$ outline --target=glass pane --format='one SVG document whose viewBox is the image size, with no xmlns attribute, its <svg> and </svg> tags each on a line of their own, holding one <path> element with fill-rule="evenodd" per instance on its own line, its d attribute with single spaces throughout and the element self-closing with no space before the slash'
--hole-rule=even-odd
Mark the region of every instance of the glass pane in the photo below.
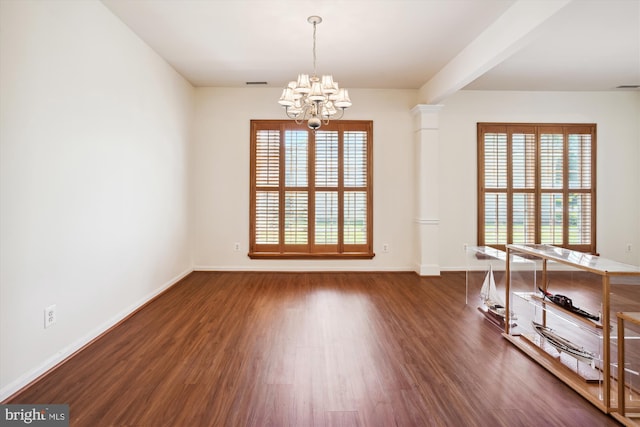
<svg viewBox="0 0 640 427">
<path fill-rule="evenodd" d="M 258 130 L 256 137 L 256 186 L 279 186 L 279 148 L 280 132 L 277 130 Z"/>
<path fill-rule="evenodd" d="M 285 225 L 284 236 L 285 244 L 306 244 L 308 241 L 308 193 L 303 191 L 285 192 Z"/>
<path fill-rule="evenodd" d="M 569 188 L 574 189 L 587 189 L 591 188 L 591 135 L 587 134 L 570 134 L 568 137 L 568 159 L 569 169 L 568 173 L 569 183 Z"/>
<path fill-rule="evenodd" d="M 345 131 L 343 135 L 344 157 L 344 177 L 343 179 L 345 187 L 366 187 L 367 183 L 367 133 L 363 131 Z"/>
<path fill-rule="evenodd" d="M 485 244 L 507 244 L 507 201 L 506 194 L 502 193 L 486 193 L 485 196 Z"/>
<path fill-rule="evenodd" d="M 486 188 L 506 188 L 507 184 L 507 133 L 486 133 L 484 136 L 484 164 L 485 168 L 484 175 Z"/>
<path fill-rule="evenodd" d="M 315 139 L 315 182 L 317 187 L 338 187 L 338 132 L 334 131 L 317 131 Z"/>
<path fill-rule="evenodd" d="M 288 187 L 306 187 L 308 180 L 308 131 L 285 131 L 285 185 Z"/>
<path fill-rule="evenodd" d="M 552 189 L 563 188 L 563 134 L 542 134 L 540 137 L 540 158 L 541 188 L 546 189 Z"/>
<path fill-rule="evenodd" d="M 556 193 L 545 193 L 541 195 L 541 244 L 563 245 L 563 211 L 562 194 Z"/>
<path fill-rule="evenodd" d="M 569 228 L 568 232 L 569 244 L 591 244 L 591 218 L 592 214 L 591 209 L 591 195 L 583 193 L 578 194 L 574 193 L 570 193 L 568 202 L 569 204 Z"/>
<path fill-rule="evenodd" d="M 315 244 L 338 244 L 338 193 L 334 191 L 332 192 L 317 192 L 315 200 Z"/>
<path fill-rule="evenodd" d="M 277 191 L 256 191 L 256 208 L 255 231 L 255 242 L 258 244 L 279 244 L 279 195 Z"/>
<path fill-rule="evenodd" d="M 518 193 L 513 195 L 513 220 L 512 243 L 519 244 L 531 244 L 535 243 L 535 195 L 530 193 L 522 194 Z"/>
<path fill-rule="evenodd" d="M 367 196 L 366 192 L 360 191 L 348 191 L 344 193 L 344 244 L 367 244 Z"/>
<path fill-rule="evenodd" d="M 535 134 L 512 134 L 512 163 L 513 187 L 521 189 L 533 189 L 535 186 Z"/>
</svg>

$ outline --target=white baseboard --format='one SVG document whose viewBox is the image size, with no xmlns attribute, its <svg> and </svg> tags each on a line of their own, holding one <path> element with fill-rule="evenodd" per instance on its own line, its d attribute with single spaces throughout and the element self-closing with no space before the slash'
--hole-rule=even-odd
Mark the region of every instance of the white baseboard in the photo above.
<svg viewBox="0 0 640 427">
<path fill-rule="evenodd" d="M 54 367 L 59 364 L 92 341 L 160 294 L 181 280 L 194 270 L 189 268 L 164 284 L 160 287 L 120 312 L 73 343 L 60 350 L 41 364 L 0 389 L 0 402 L 2 402 Z"/>
<path fill-rule="evenodd" d="M 413 267 L 409 265 L 402 267 L 382 267 L 360 266 L 362 267 L 350 266 L 341 267 L 333 266 L 316 266 L 310 267 L 309 265 L 299 266 L 287 265 L 265 266 L 207 266 L 202 265 L 198 266 L 194 266 L 194 271 L 247 272 L 403 272 L 414 271 Z"/>
<path fill-rule="evenodd" d="M 439 265 L 433 264 L 419 264 L 414 267 L 413 271 L 415 271 L 418 275 L 423 276 L 440 276 L 440 274 L 441 270 Z"/>
</svg>

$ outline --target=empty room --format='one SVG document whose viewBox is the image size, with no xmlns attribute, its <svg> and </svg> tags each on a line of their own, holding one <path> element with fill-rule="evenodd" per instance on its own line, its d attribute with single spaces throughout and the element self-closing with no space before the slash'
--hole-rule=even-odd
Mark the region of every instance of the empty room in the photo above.
<svg viewBox="0 0 640 427">
<path fill-rule="evenodd" d="M 640 0 L 0 0 L 0 425 L 105 426 L 640 426 Z"/>
</svg>

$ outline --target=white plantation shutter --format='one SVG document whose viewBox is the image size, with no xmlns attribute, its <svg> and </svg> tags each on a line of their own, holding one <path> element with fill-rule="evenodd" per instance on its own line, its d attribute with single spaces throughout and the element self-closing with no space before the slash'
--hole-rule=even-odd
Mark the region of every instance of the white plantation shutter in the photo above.
<svg viewBox="0 0 640 427">
<path fill-rule="evenodd" d="M 319 245 L 337 245 L 338 241 L 338 191 L 316 191 L 315 210 L 315 243 Z"/>
<path fill-rule="evenodd" d="M 525 244 L 546 243 L 582 251 L 595 253 L 594 223 L 595 177 L 595 125 L 547 125 L 478 123 L 478 202 L 478 244 L 502 248 L 509 243 Z"/>
<path fill-rule="evenodd" d="M 563 241 L 563 201 L 562 194 L 558 193 L 542 193 L 540 206 L 541 215 L 541 234 L 540 243 L 545 244 L 558 245 L 562 245 Z"/>
<path fill-rule="evenodd" d="M 288 121 L 256 121 L 251 121 L 251 175 L 250 256 L 254 258 L 297 257 L 345 257 L 372 258 L 372 202 L 371 147 L 372 121 L 340 121 L 325 125 L 315 133 L 304 126 Z"/>
<path fill-rule="evenodd" d="M 509 242 L 520 244 L 533 244 L 536 240 L 536 211 L 535 207 L 536 183 L 536 136 L 533 129 L 527 128 L 515 129 L 510 135 L 511 139 L 511 170 L 512 194 L 510 198 L 512 225 Z"/>
<path fill-rule="evenodd" d="M 367 134 L 363 131 L 346 131 L 344 134 L 344 153 L 343 157 L 344 169 L 344 243 L 358 245 L 367 244 L 367 191 L 360 191 L 367 188 Z"/>
<path fill-rule="evenodd" d="M 514 193 L 512 200 L 513 229 L 512 234 L 512 243 L 519 244 L 531 244 L 535 243 L 536 222 L 535 197 L 535 193 Z"/>
<path fill-rule="evenodd" d="M 285 205 L 284 244 L 306 244 L 308 241 L 308 191 L 285 191 Z"/>
<path fill-rule="evenodd" d="M 280 132 L 276 130 L 262 130 L 257 133 L 256 138 L 256 185 L 262 187 L 268 186 L 276 188 L 279 184 L 279 158 Z"/>
<path fill-rule="evenodd" d="M 320 245 L 337 245 L 339 241 L 338 191 L 339 177 L 339 131 L 332 131 L 320 130 L 315 133 L 315 179 L 316 187 L 314 224 L 315 228 L 315 244 Z"/>
<path fill-rule="evenodd" d="M 337 189 L 338 185 L 338 166 L 339 146 L 338 131 L 317 131 L 315 138 L 315 182 L 317 187 L 328 187 Z"/>
<path fill-rule="evenodd" d="M 284 137 L 284 179 L 285 183 L 284 190 L 284 245 L 306 245 L 308 241 L 309 229 L 309 208 L 308 204 L 309 196 L 308 182 L 309 170 L 309 133 L 304 130 L 284 130 Z"/>
<path fill-rule="evenodd" d="M 503 132 L 489 132 L 484 135 L 484 146 L 483 155 L 485 168 L 483 178 L 485 191 L 484 196 L 485 238 L 487 244 L 505 244 L 507 237 L 507 196 L 506 192 L 507 186 L 507 164 L 508 160 L 507 145 L 507 135 Z"/>
<path fill-rule="evenodd" d="M 280 130 L 259 130 L 256 135 L 255 162 L 255 177 L 257 189 L 255 199 L 255 241 L 260 244 L 277 244 L 279 240 L 279 168 Z"/>
<path fill-rule="evenodd" d="M 567 202 L 568 218 L 568 239 L 570 245 L 587 245 L 591 242 L 593 217 L 592 202 L 592 139 L 590 134 L 576 134 L 568 133 L 568 181 L 569 193 Z"/>
<path fill-rule="evenodd" d="M 285 133 L 285 154 L 284 158 L 285 166 L 285 187 L 306 187 L 308 180 L 308 133 L 305 131 L 291 131 L 287 130 Z"/>
<path fill-rule="evenodd" d="M 591 227 L 592 219 L 591 194 L 587 193 L 569 193 L 568 209 L 569 213 L 569 219 L 568 234 L 569 244 L 574 245 L 588 245 L 591 241 L 592 231 Z"/>
<path fill-rule="evenodd" d="M 499 189 L 506 189 L 507 185 L 507 137 L 506 133 L 487 133 L 484 137 L 484 182 L 485 188 L 494 190 Z"/>
<path fill-rule="evenodd" d="M 564 159 L 563 134 L 542 134 L 540 137 L 540 147 L 539 151 L 540 167 L 540 187 L 545 190 L 563 188 L 564 166 L 563 158 Z"/>
<path fill-rule="evenodd" d="M 366 216 L 367 208 L 367 197 L 366 192 L 360 191 L 345 191 L 344 196 L 344 244 L 366 244 L 367 236 L 367 220 Z"/>
<path fill-rule="evenodd" d="M 539 150 L 540 172 L 540 243 L 562 246 L 564 239 L 563 227 L 564 217 L 563 194 L 556 191 L 563 188 L 565 172 L 564 163 L 565 156 L 564 147 L 564 136 L 560 128 L 554 133 L 550 133 L 546 130 L 540 134 Z"/>
<path fill-rule="evenodd" d="M 360 131 L 355 132 L 351 131 L 345 131 L 343 144 L 344 148 L 344 186 L 354 188 L 362 188 L 366 187 L 367 181 L 367 137 L 366 132 Z"/>
<path fill-rule="evenodd" d="M 279 196 L 278 192 L 259 191 L 256 194 L 256 224 L 255 239 L 258 244 L 277 244 L 279 241 Z"/>
<path fill-rule="evenodd" d="M 507 197 L 506 193 L 485 193 L 485 223 L 485 240 L 484 244 L 490 245 L 503 244 L 506 242 L 507 232 Z"/>
</svg>

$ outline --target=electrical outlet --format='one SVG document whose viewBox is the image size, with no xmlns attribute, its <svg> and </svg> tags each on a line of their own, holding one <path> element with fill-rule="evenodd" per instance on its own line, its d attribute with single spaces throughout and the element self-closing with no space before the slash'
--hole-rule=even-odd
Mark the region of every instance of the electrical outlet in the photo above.
<svg viewBox="0 0 640 427">
<path fill-rule="evenodd" d="M 44 325 L 45 329 L 48 328 L 56 323 L 57 317 L 57 311 L 56 306 L 55 304 L 45 308 L 44 313 Z"/>
<path fill-rule="evenodd" d="M 383 246 L 383 251 L 384 253 L 388 253 L 389 251 L 389 245 L 388 243 L 384 243 Z"/>
<path fill-rule="evenodd" d="M 240 251 L 240 244 L 241 243 L 238 242 L 234 243 L 234 251 Z"/>
<path fill-rule="evenodd" d="M 631 253 L 632 251 L 632 244 L 630 243 L 629 242 L 626 246 L 626 251 L 627 253 Z"/>
</svg>

